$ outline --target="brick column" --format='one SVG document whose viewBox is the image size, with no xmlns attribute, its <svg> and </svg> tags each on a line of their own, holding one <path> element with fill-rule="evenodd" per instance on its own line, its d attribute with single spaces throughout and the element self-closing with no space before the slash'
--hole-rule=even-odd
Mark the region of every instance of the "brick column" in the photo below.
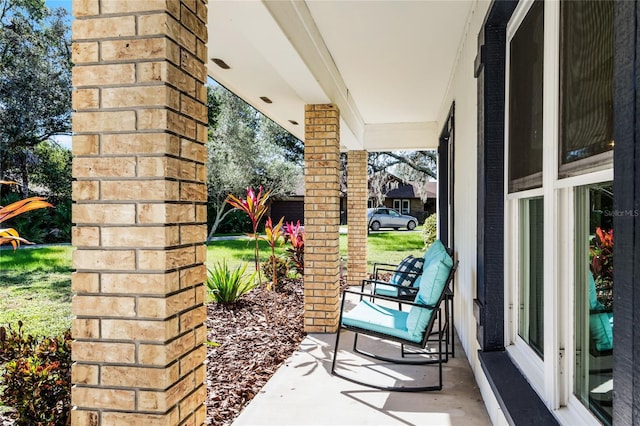
<svg viewBox="0 0 640 426">
<path fill-rule="evenodd" d="M 304 208 L 305 226 L 305 263 L 304 286 L 305 311 L 304 316 L 305 332 L 336 332 L 339 312 L 339 224 L 340 209 L 339 188 L 339 111 L 335 105 L 306 105 L 305 110 L 305 204 Z"/>
<path fill-rule="evenodd" d="M 204 0 L 150 0 L 146 1 L 74 0 L 73 45 L 73 106 L 76 111 L 73 117 L 73 224 L 73 292 L 73 356 L 72 425 L 115 425 L 132 424 L 157 425 L 202 424 L 205 419 L 205 347 L 206 331 L 205 288 L 206 229 L 205 144 L 207 139 L 206 72 L 207 9 Z"/>
<path fill-rule="evenodd" d="M 348 170 L 347 192 L 348 242 L 348 281 L 350 285 L 360 285 L 361 281 L 367 278 L 367 237 L 368 233 L 367 210 L 368 187 L 367 172 L 367 162 L 368 158 L 367 151 L 349 151 L 347 164 Z"/>
</svg>

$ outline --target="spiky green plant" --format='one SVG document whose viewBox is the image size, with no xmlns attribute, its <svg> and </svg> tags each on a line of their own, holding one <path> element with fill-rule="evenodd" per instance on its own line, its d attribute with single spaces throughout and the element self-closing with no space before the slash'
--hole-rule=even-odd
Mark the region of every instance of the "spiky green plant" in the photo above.
<svg viewBox="0 0 640 426">
<path fill-rule="evenodd" d="M 259 285 L 259 282 L 255 281 L 256 272 L 246 275 L 247 264 L 243 264 L 232 270 L 228 265 L 226 259 L 221 262 L 216 262 L 213 268 L 208 268 L 208 278 L 206 283 L 210 297 L 214 302 L 226 304 L 235 303 L 239 298 Z"/>
</svg>

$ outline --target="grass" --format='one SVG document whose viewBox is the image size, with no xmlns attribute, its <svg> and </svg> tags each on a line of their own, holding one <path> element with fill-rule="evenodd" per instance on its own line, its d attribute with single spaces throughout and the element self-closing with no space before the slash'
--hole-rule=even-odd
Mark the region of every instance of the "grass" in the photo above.
<svg viewBox="0 0 640 426">
<path fill-rule="evenodd" d="M 72 246 L 53 246 L 38 248 L 22 248 L 18 250 L 0 250 L 0 325 L 11 324 L 16 327 L 18 320 L 23 321 L 26 332 L 38 336 L 59 334 L 71 325 L 71 258 Z M 398 263 L 409 254 L 419 256 L 423 254 L 422 232 L 391 231 L 371 233 L 368 238 L 368 259 L 369 271 L 375 262 Z M 245 239 L 212 241 L 207 247 L 208 255 L 207 266 L 211 267 L 218 260 L 226 259 L 231 268 L 247 262 L 247 272 L 254 272 L 253 243 Z M 345 260 L 343 267 L 347 267 L 347 235 L 340 235 L 340 256 Z M 260 242 L 261 262 L 266 262 L 271 252 L 265 242 Z M 277 247 L 277 255 L 286 251 L 286 246 Z"/>
<path fill-rule="evenodd" d="M 402 259 L 411 254 L 417 257 L 424 255 L 422 232 L 392 231 L 387 232 L 377 232 L 368 234 L 367 257 L 368 270 L 371 271 L 373 263 L 387 263 L 398 264 Z M 340 235 L 340 256 L 347 261 L 347 235 Z"/>
<path fill-rule="evenodd" d="M 15 251 L 6 249 L 0 250 L 0 325 L 10 324 L 16 328 L 19 320 L 23 321 L 25 332 L 38 336 L 58 335 L 71 325 L 71 258 L 72 246 L 56 246 L 39 248 L 22 248 Z"/>
</svg>

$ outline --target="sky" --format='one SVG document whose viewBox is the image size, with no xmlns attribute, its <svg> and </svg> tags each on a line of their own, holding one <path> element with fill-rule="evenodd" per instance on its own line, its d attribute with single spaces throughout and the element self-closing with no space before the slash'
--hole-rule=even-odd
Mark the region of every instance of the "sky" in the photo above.
<svg viewBox="0 0 640 426">
<path fill-rule="evenodd" d="M 71 15 L 72 4 L 72 0 L 46 0 L 45 3 L 48 8 L 53 9 L 60 7 L 63 7 L 68 10 L 69 14 Z"/>
</svg>

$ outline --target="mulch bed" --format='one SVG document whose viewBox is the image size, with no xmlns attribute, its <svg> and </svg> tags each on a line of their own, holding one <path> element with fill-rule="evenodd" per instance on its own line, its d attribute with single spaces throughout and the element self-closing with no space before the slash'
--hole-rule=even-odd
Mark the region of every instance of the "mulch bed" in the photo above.
<svg viewBox="0 0 640 426">
<path fill-rule="evenodd" d="M 234 305 L 208 304 L 208 342 L 216 342 L 219 346 L 209 346 L 207 357 L 207 424 L 220 425 L 230 425 L 240 412 L 260 390 L 283 362 L 297 349 L 305 336 L 303 322 L 303 293 L 302 280 L 285 280 L 282 290 L 276 292 L 268 291 L 263 288 L 256 289 L 245 295 Z"/>
</svg>

